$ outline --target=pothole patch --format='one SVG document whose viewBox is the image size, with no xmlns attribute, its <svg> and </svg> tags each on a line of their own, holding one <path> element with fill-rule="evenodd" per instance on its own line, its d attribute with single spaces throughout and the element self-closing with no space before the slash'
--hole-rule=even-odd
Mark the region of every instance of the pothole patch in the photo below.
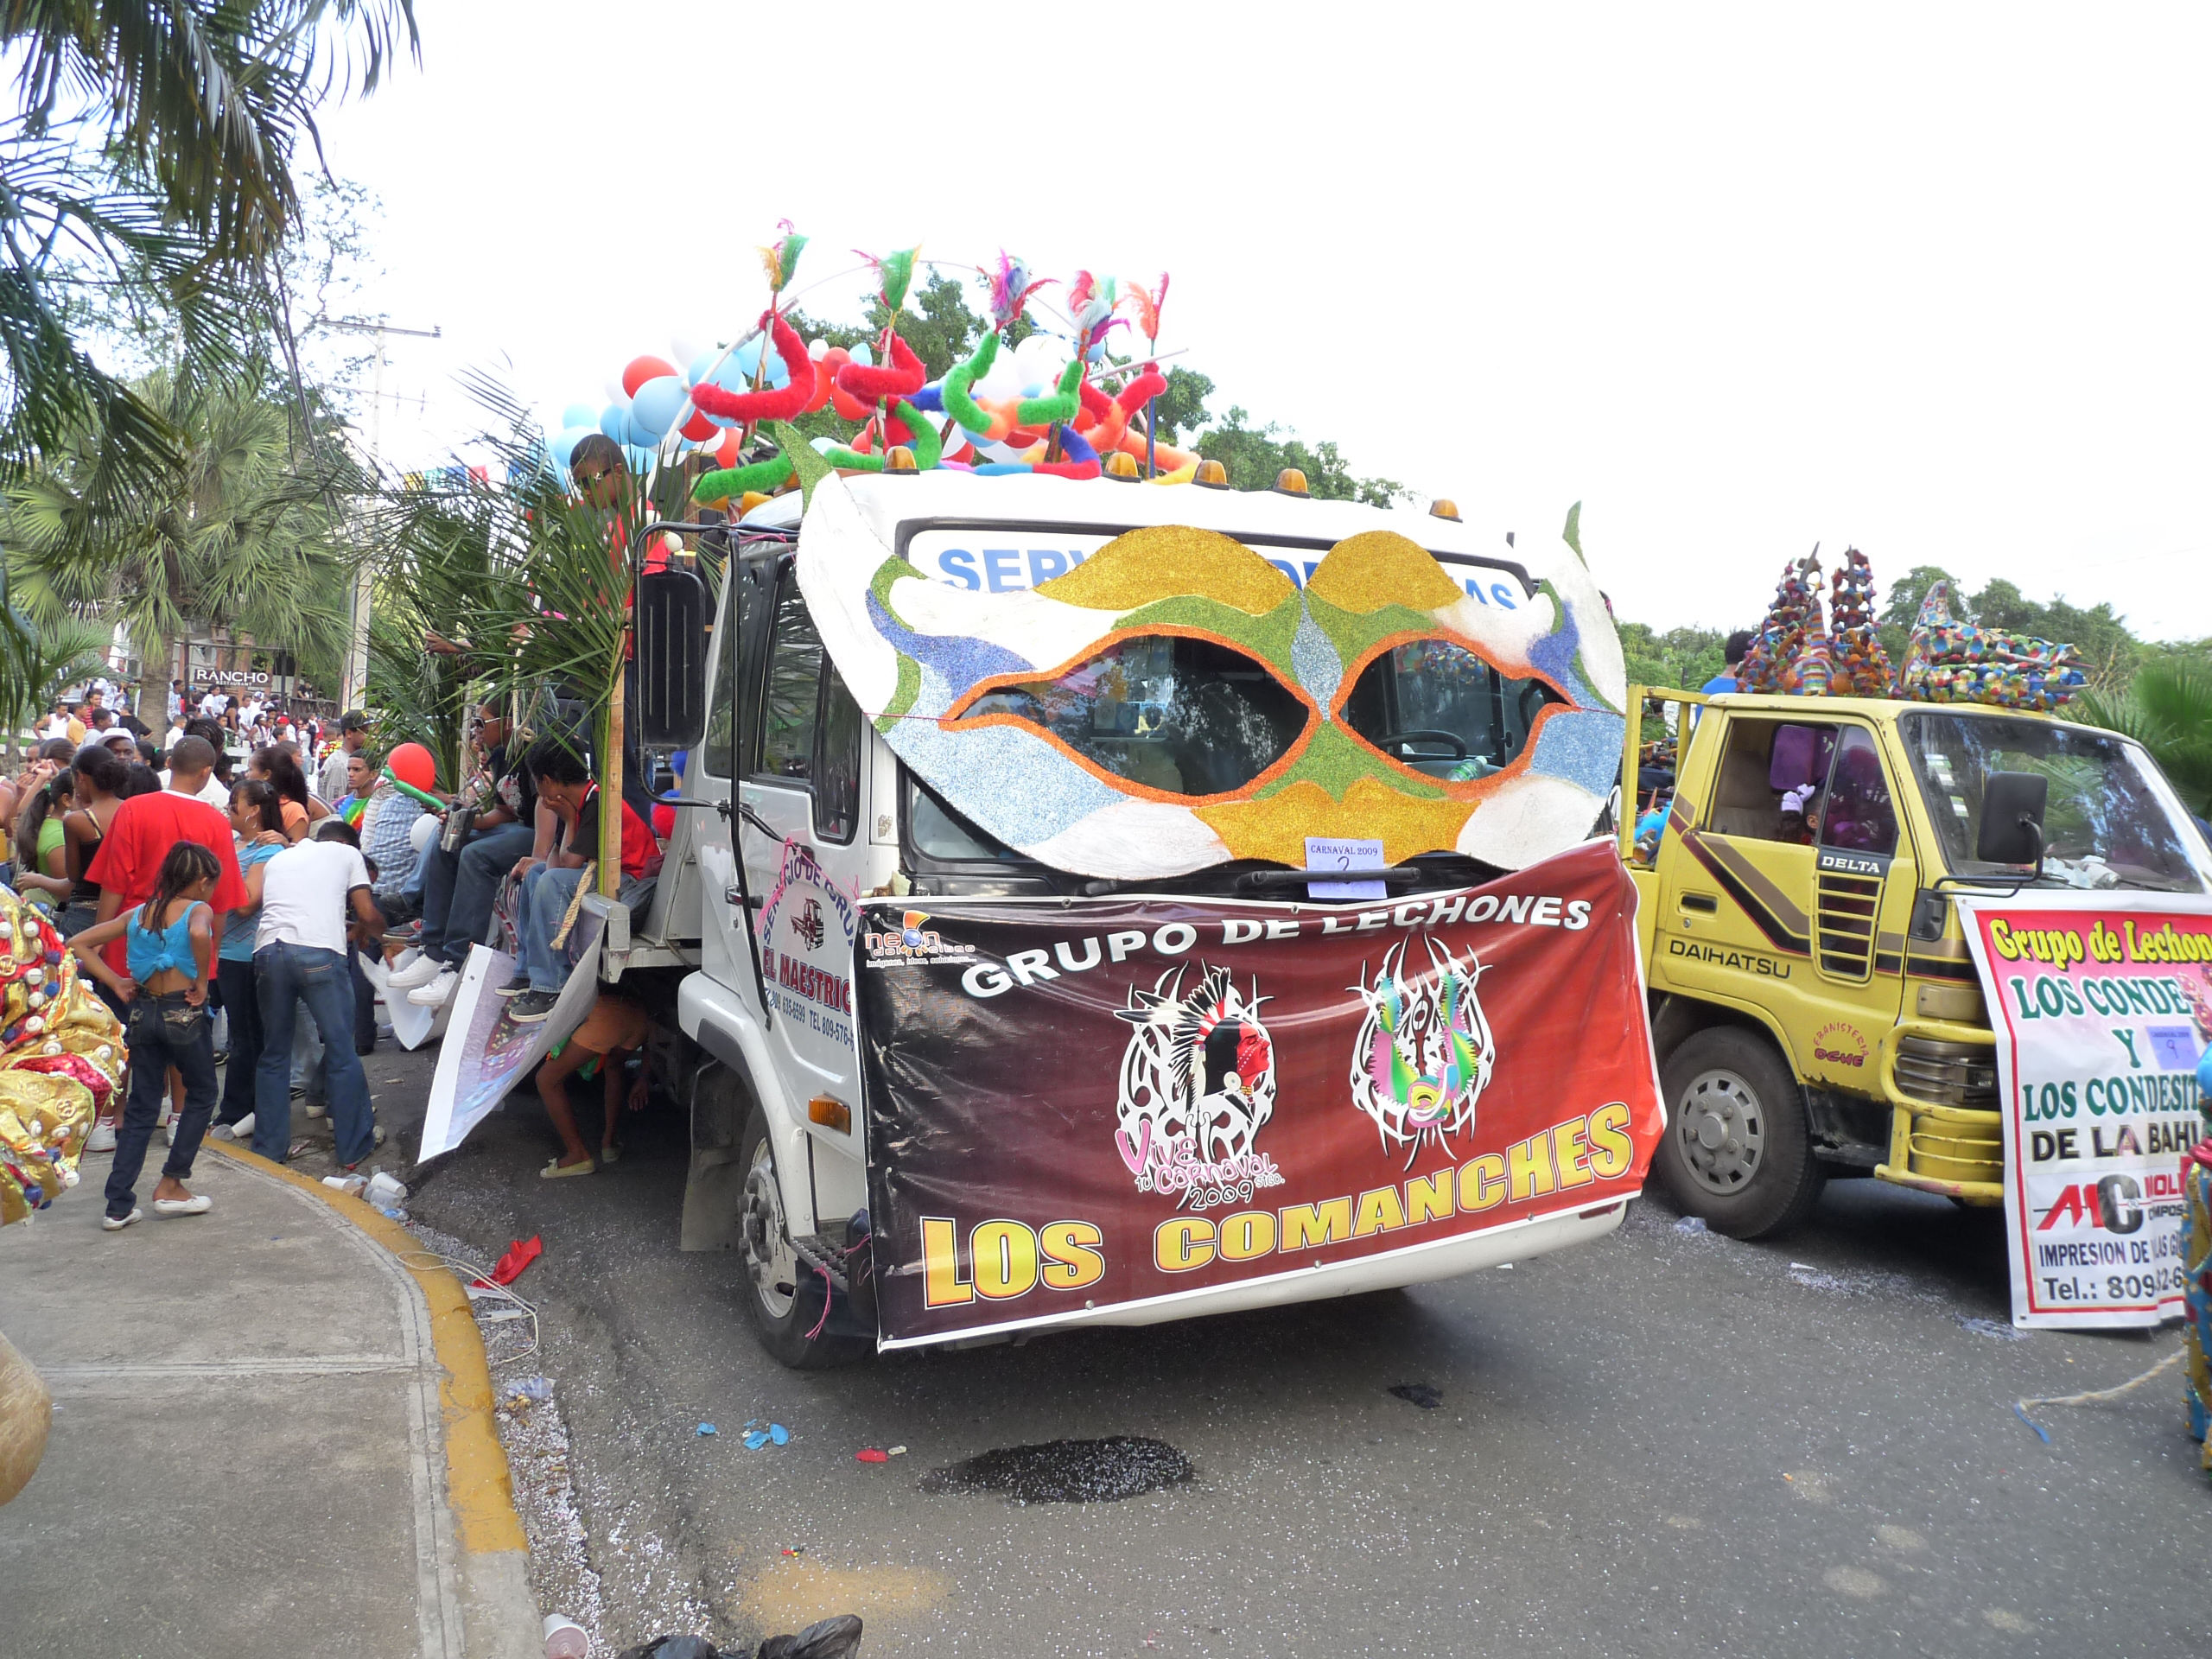
<svg viewBox="0 0 2212 1659">
<path fill-rule="evenodd" d="M 1188 1482 L 1195 1470 L 1186 1456 L 1167 1443 L 1147 1437 L 1117 1436 L 1095 1440 L 1073 1440 L 995 1449 L 931 1471 L 918 1483 L 923 1491 L 940 1494 L 991 1491 L 1023 1503 L 1085 1503 L 1120 1501 Z"/>
</svg>

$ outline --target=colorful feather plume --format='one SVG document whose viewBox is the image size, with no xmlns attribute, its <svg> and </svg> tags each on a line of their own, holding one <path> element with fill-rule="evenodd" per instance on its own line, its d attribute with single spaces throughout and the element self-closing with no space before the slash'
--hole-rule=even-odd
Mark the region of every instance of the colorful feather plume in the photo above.
<svg viewBox="0 0 2212 1659">
<path fill-rule="evenodd" d="M 1126 297 L 1134 311 L 1134 324 L 1135 331 L 1143 334 L 1150 345 L 1155 345 L 1160 331 L 1160 315 L 1169 286 L 1169 274 L 1163 272 L 1160 277 L 1156 291 L 1147 291 L 1141 283 L 1130 283 Z"/>
<path fill-rule="evenodd" d="M 779 221 L 779 229 L 785 233 L 774 243 L 759 248 L 771 294 L 779 294 L 791 278 L 800 255 L 809 238 L 795 231 L 792 221 L 786 219 Z"/>
<path fill-rule="evenodd" d="M 854 251 L 877 272 L 880 296 L 888 314 L 894 318 L 904 307 L 912 284 L 918 255 L 918 246 L 895 251 L 879 257 L 858 250 Z"/>
<path fill-rule="evenodd" d="M 988 278 L 990 288 L 989 304 L 995 327 L 1002 332 L 1021 318 L 1030 296 L 1041 288 L 1052 284 L 1054 278 L 1032 279 L 1025 262 L 1011 257 L 1001 249 L 995 271 L 985 268 L 981 272 Z"/>
</svg>

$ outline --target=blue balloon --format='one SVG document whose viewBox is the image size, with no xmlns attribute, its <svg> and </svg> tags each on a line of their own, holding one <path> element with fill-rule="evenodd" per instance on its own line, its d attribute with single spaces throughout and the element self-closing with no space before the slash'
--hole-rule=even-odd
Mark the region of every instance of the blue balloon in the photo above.
<svg viewBox="0 0 2212 1659">
<path fill-rule="evenodd" d="M 702 353 L 695 357 L 685 372 L 685 378 L 688 385 L 696 385 L 722 362 L 725 354 L 719 346 Z"/>
<path fill-rule="evenodd" d="M 854 362 L 867 366 L 872 366 L 874 361 L 872 346 L 863 340 L 849 348 L 850 359 Z"/>
<path fill-rule="evenodd" d="M 674 375 L 663 375 L 643 382 L 632 396 L 630 410 L 632 425 L 639 430 L 651 433 L 655 442 L 667 432 L 687 400 L 687 387 Z"/>
<path fill-rule="evenodd" d="M 762 354 L 765 340 L 763 336 L 756 335 L 737 345 L 730 354 L 728 361 L 748 381 L 759 365 Z"/>
<path fill-rule="evenodd" d="M 569 466 L 575 447 L 583 438 L 594 433 L 598 429 L 588 422 L 573 423 L 554 437 L 549 447 L 551 459 L 559 468 L 565 468 Z"/>
<path fill-rule="evenodd" d="M 624 442 L 629 407 L 626 400 L 609 404 L 598 417 L 597 425 L 601 433 L 619 443 Z"/>
<path fill-rule="evenodd" d="M 642 478 L 658 464 L 657 448 L 646 446 L 632 446 L 626 448 L 626 459 L 629 468 L 633 476 Z"/>
<path fill-rule="evenodd" d="M 652 449 L 658 449 L 663 433 L 648 429 L 639 420 L 633 411 L 626 417 L 624 435 L 620 441 L 627 447 Z"/>
<path fill-rule="evenodd" d="M 588 404 L 573 404 L 564 408 L 560 423 L 563 429 L 582 427 L 590 428 L 598 425 L 599 412 Z"/>
</svg>

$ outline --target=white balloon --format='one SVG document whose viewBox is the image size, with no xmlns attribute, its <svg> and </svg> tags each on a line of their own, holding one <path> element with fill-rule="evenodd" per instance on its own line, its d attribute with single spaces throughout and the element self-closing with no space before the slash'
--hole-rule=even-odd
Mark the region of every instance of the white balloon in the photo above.
<svg viewBox="0 0 2212 1659">
<path fill-rule="evenodd" d="M 430 847 L 442 831 L 442 823 L 437 818 L 426 813 L 418 817 L 409 830 L 410 843 L 418 855 L 427 854 Z"/>
</svg>

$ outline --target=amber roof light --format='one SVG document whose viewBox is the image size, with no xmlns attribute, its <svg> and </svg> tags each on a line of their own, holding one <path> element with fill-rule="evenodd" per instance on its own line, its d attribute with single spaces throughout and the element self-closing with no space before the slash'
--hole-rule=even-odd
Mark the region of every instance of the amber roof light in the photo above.
<svg viewBox="0 0 2212 1659">
<path fill-rule="evenodd" d="M 1449 499 L 1439 498 L 1433 500 L 1429 512 L 1431 516 L 1455 522 L 1460 521 L 1460 515 L 1455 502 Z"/>
<path fill-rule="evenodd" d="M 1274 488 L 1276 493 L 1306 497 L 1310 493 L 1306 475 L 1302 470 L 1290 467 L 1279 472 Z"/>
<path fill-rule="evenodd" d="M 1103 475 L 1121 481 L 1141 481 L 1141 474 L 1135 458 L 1126 452 L 1116 451 L 1106 456 L 1103 467 Z"/>
<path fill-rule="evenodd" d="M 1223 489 L 1230 487 L 1224 465 L 1217 460 L 1201 460 L 1197 466 L 1191 482 L 1201 486 Z"/>
</svg>

